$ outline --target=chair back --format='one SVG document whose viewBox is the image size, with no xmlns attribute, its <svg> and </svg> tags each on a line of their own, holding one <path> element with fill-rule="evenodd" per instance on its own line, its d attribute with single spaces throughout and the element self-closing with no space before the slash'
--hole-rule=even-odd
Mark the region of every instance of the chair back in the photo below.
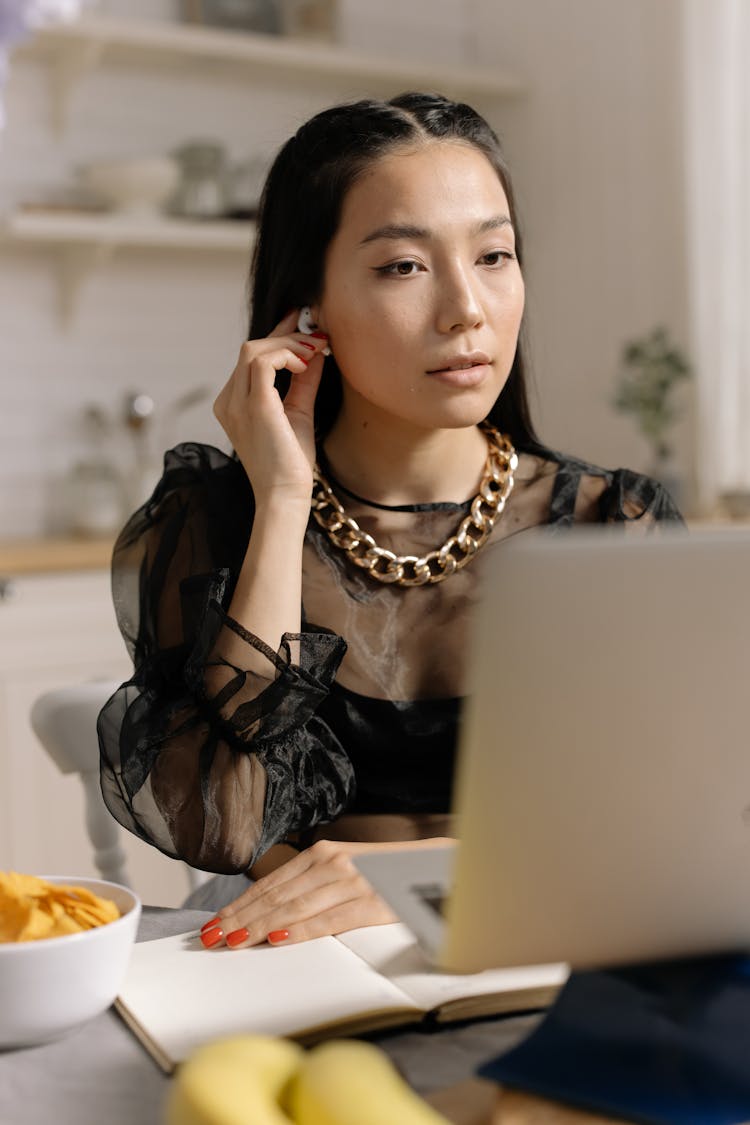
<svg viewBox="0 0 750 1125">
<path fill-rule="evenodd" d="M 119 682 L 106 680 L 83 683 L 46 692 L 36 699 L 31 708 L 30 719 L 32 728 L 43 747 L 62 774 L 78 774 L 84 790 L 85 824 L 88 837 L 92 846 L 94 862 L 103 879 L 130 886 L 126 854 L 122 844 L 122 829 L 106 807 L 101 793 L 97 718 L 105 704 L 120 686 Z M 209 878 L 209 874 L 184 864 L 190 890 L 194 890 Z"/>
</svg>

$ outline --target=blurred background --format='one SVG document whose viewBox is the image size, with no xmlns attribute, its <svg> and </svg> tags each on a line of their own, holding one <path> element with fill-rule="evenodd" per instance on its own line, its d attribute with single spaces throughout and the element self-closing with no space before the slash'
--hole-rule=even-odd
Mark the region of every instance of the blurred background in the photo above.
<svg viewBox="0 0 750 1125">
<path fill-rule="evenodd" d="M 736 209 L 742 206 L 747 187 L 748 107 L 741 65 L 749 13 L 741 0 L 629 0 L 382 0 L 376 6 L 361 0 L 32 0 L 31 8 L 83 13 L 79 24 L 49 24 L 11 52 L 0 153 L 0 292 L 2 396 L 0 415 L 0 536 L 110 532 L 157 474 L 162 448 L 189 437 L 222 443 L 210 409 L 211 398 L 232 367 L 247 321 L 245 283 L 251 243 L 250 219 L 265 169 L 280 143 L 313 111 L 343 97 L 391 94 L 420 85 L 464 98 L 485 113 L 502 137 L 514 174 L 527 245 L 528 321 L 537 392 L 535 411 L 541 435 L 551 445 L 612 468 L 622 465 L 662 475 L 687 511 L 712 512 L 721 493 L 750 485 L 748 455 L 722 466 L 716 462 L 716 386 L 703 393 L 701 379 L 719 381 L 717 328 L 735 369 L 723 378 L 746 382 L 747 340 L 731 340 L 733 308 L 713 309 L 713 342 L 698 339 L 697 276 L 720 275 L 720 215 L 727 217 L 738 257 L 737 282 L 748 286 L 746 245 L 730 200 L 698 200 L 717 178 L 717 138 L 727 133 L 728 160 L 737 174 Z M 748 398 L 748 389 L 734 385 L 719 408 L 726 426 Z M 180 213 L 204 229 L 174 229 Z M 622 360 L 632 344 L 641 349 L 630 369 Z M 744 316 L 738 283 L 735 320 Z M 664 410 L 676 417 L 660 430 Z"/>
<path fill-rule="evenodd" d="M 750 328 L 750 223 L 746 198 L 750 187 L 750 6 L 739 0 L 315 0 L 0 0 L 0 44 L 5 44 L 4 123 L 0 136 L 0 571 L 6 621 L 30 638 L 27 612 L 37 616 L 38 638 L 28 642 L 28 662 L 0 654 L 0 714 L 15 715 L 6 737 L 25 738 L 26 706 L 44 684 L 128 672 L 111 616 L 106 571 L 113 534 L 156 481 L 164 448 L 192 438 L 227 447 L 211 412 L 211 401 L 233 368 L 248 320 L 246 289 L 254 210 L 265 170 L 280 144 L 313 112 L 339 100 L 426 87 L 466 100 L 484 113 L 501 136 L 512 169 L 526 243 L 527 316 L 535 385 L 534 410 L 540 435 L 549 445 L 608 467 L 624 466 L 661 476 L 692 520 L 746 519 L 750 511 Z M 65 607 L 86 603 L 92 614 L 85 652 L 58 621 L 59 649 L 51 654 L 52 615 Z M 67 585 L 25 586 L 13 577 L 33 573 L 50 583 L 65 571 Z M 16 785 L 48 784 L 23 773 L 16 761 Z"/>
</svg>

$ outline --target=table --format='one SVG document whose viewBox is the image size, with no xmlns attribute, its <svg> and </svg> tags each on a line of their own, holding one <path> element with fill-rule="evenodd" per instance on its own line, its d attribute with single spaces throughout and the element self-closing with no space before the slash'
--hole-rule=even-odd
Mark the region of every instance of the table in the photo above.
<svg viewBox="0 0 750 1125">
<path fill-rule="evenodd" d="M 109 1010 L 59 1041 L 32 1048 L 0 1053 L 0 1123 L 7 1125 L 162 1125 L 164 1102 L 170 1082 L 113 1011 Z M 526 1036 L 539 1020 L 538 1014 L 487 1020 L 433 1031 L 397 1031 L 368 1036 L 385 1050 L 413 1086 L 463 1125 L 570 1125 L 574 1122 L 591 1125 L 606 1119 L 576 1113 L 516 1093 L 499 1094 L 487 1084 L 471 1081 L 477 1067 Z M 210 916 L 206 911 L 145 907 L 137 940 L 149 940 L 198 928 Z"/>
</svg>

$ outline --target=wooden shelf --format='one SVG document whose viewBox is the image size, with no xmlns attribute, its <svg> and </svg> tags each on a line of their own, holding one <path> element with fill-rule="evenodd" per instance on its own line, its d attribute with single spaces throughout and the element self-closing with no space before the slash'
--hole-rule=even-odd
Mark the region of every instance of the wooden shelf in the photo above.
<svg viewBox="0 0 750 1125">
<path fill-rule="evenodd" d="M 146 217 L 125 216 L 114 213 L 96 214 L 42 210 L 13 213 L 0 223 L 0 239 L 8 244 L 24 248 L 35 247 L 48 250 L 54 255 L 57 269 L 60 317 L 63 324 L 69 324 L 73 316 L 81 287 L 91 272 L 106 263 L 121 250 L 231 253 L 243 255 L 249 260 L 255 233 L 254 224 L 243 222 L 215 221 L 197 222 L 160 216 Z"/>
<path fill-rule="evenodd" d="M 123 248 L 225 251 L 248 253 L 252 246 L 255 226 L 248 222 L 213 221 L 198 222 L 163 216 L 126 216 L 115 213 L 91 213 L 37 210 L 16 212 L 7 217 L 0 228 L 4 237 L 12 242 L 53 247 L 102 245 L 114 249 Z"/>
<path fill-rule="evenodd" d="M 213 69 L 256 77 L 259 70 L 322 80 L 360 89 L 365 87 L 397 93 L 404 89 L 432 89 L 451 95 L 509 97 L 523 92 L 518 78 L 497 67 L 458 66 L 395 58 L 313 41 L 157 21 L 131 21 L 92 15 L 58 26 L 39 30 L 31 41 L 18 49 L 18 57 L 39 58 L 51 67 L 53 112 L 57 125 L 62 127 L 72 87 L 88 72 L 110 62 L 180 68 L 194 74 L 196 64 L 209 73 Z"/>
<path fill-rule="evenodd" d="M 64 25 L 41 29 L 15 52 L 18 56 L 38 60 L 49 70 L 51 112 L 56 128 L 63 128 L 71 93 L 84 76 L 95 69 L 115 63 L 132 66 L 145 64 L 193 75 L 214 73 L 308 80 L 316 78 L 341 84 L 349 91 L 393 93 L 403 89 L 436 89 L 454 97 L 488 96 L 502 99 L 521 93 L 519 80 L 501 69 L 414 62 L 318 42 L 168 22 L 127 20 L 91 15 Z M 82 283 L 92 271 L 123 249 L 138 250 L 250 253 L 254 236 L 253 224 L 224 222 L 195 223 L 171 218 L 33 211 L 19 211 L 0 222 L 0 239 L 19 248 L 43 247 L 55 255 L 58 274 L 61 318 L 70 322 Z"/>
</svg>

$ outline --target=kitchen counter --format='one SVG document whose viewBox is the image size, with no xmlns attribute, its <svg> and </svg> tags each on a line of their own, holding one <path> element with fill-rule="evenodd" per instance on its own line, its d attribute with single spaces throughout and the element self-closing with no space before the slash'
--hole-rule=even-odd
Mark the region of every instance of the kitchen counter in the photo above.
<svg viewBox="0 0 750 1125">
<path fill-rule="evenodd" d="M 109 569 L 114 541 L 113 537 L 99 538 L 73 537 L 43 537 L 32 539 L 0 540 L 0 578 L 16 575 L 79 570 Z"/>
<path fill-rule="evenodd" d="M 68 536 L 0 540 L 0 578 L 16 575 L 49 573 L 64 571 L 109 569 L 115 537 L 100 537 Z M 691 529 L 750 529 L 750 520 L 731 520 L 721 514 L 712 518 L 700 517 L 687 520 Z"/>
</svg>

